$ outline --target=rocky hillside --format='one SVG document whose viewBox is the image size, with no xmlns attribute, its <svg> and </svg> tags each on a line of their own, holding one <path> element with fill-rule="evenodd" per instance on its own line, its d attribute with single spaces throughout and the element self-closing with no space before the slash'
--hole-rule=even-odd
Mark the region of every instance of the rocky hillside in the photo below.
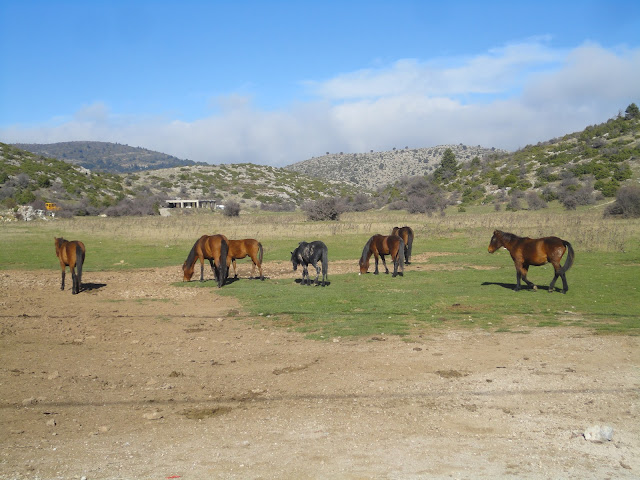
<svg viewBox="0 0 640 480">
<path fill-rule="evenodd" d="M 53 158 L 84 167 L 90 170 L 114 173 L 122 173 L 174 167 L 188 165 L 195 165 L 196 162 L 189 160 L 182 160 L 172 156 L 138 147 L 133 147 L 116 143 L 84 141 L 74 141 L 49 144 L 14 144 L 15 147 L 44 157 Z"/>
<path fill-rule="evenodd" d="M 315 177 L 333 180 L 347 180 L 366 189 L 371 190 L 391 184 L 404 177 L 422 176 L 430 173 L 439 165 L 446 150 L 451 149 L 459 162 L 467 162 L 476 157 L 482 158 L 490 154 L 502 153 L 507 151 L 484 147 L 460 145 L 443 145 L 429 148 L 409 149 L 408 148 L 382 152 L 329 154 L 289 165 L 286 169 Z"/>
</svg>

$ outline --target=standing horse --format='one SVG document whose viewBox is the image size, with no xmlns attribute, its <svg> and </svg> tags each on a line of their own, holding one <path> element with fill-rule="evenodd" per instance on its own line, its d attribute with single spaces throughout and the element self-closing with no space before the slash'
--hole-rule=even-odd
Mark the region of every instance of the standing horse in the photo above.
<svg viewBox="0 0 640 480">
<path fill-rule="evenodd" d="M 234 278 L 238 278 L 236 266 L 236 259 L 242 259 L 248 256 L 250 257 L 253 263 L 250 278 L 253 278 L 256 266 L 259 270 L 259 279 L 264 280 L 262 269 L 263 249 L 261 243 L 254 239 L 245 239 L 241 240 L 228 240 L 227 269 L 232 262 L 234 273 Z"/>
<path fill-rule="evenodd" d="M 304 242 L 300 242 L 298 247 L 291 253 L 291 261 L 295 272 L 300 264 L 303 267 L 302 284 L 311 283 L 308 271 L 308 265 L 311 264 L 316 270 L 317 274 L 315 280 L 315 285 L 318 285 L 318 280 L 321 270 L 317 264 L 320 262 L 322 267 L 322 285 L 324 288 L 328 273 L 328 249 L 324 243 L 320 241 L 315 241 L 310 243 Z"/>
<path fill-rule="evenodd" d="M 72 276 L 72 294 L 76 294 L 80 292 L 81 288 L 82 270 L 86 252 L 84 244 L 80 241 L 68 241 L 62 238 L 55 238 L 55 244 L 56 254 L 59 260 L 62 272 L 61 286 L 61 290 L 64 290 L 65 284 L 65 280 L 66 266 L 68 266 Z M 75 269 L 77 266 L 77 275 Z"/>
<path fill-rule="evenodd" d="M 393 261 L 394 269 L 392 277 L 396 277 L 398 275 L 403 276 L 404 262 L 404 242 L 402 238 L 396 235 L 386 236 L 376 234 L 371 237 L 365 245 L 359 262 L 360 270 L 360 274 L 367 273 L 369 266 L 369 261 L 372 254 L 375 258 L 375 269 L 374 274 L 378 274 L 378 266 L 379 256 L 381 259 L 387 275 L 389 272 L 385 260 L 385 255 L 390 255 Z"/>
<path fill-rule="evenodd" d="M 495 229 L 487 250 L 491 254 L 501 247 L 505 247 L 509 252 L 514 262 L 517 275 L 516 291 L 521 290 L 521 278 L 530 287 L 535 290 L 536 286 L 526 278 L 529 266 L 540 266 L 549 262 L 554 266 L 555 274 L 549 286 L 549 292 L 553 291 L 556 280 L 561 277 L 563 284 L 563 293 L 567 292 L 568 286 L 565 274 L 573 264 L 574 258 L 574 250 L 569 242 L 553 236 L 534 239 L 526 237 L 521 237 Z M 568 253 L 564 266 L 559 265 L 566 249 Z"/>
<path fill-rule="evenodd" d="M 201 271 L 200 282 L 204 281 L 203 275 L 205 259 L 209 260 L 213 272 L 219 288 L 223 285 L 227 277 L 227 264 L 226 260 L 228 256 L 228 243 L 227 238 L 223 235 L 202 235 L 195 243 L 182 267 L 184 276 L 182 281 L 190 281 L 194 272 L 194 265 L 198 259 L 201 265 Z"/>
<path fill-rule="evenodd" d="M 414 237 L 414 233 L 412 229 L 408 226 L 402 227 L 394 227 L 391 234 L 400 236 L 404 242 L 404 251 L 405 265 L 408 265 L 412 262 L 410 262 L 412 251 L 412 245 Z"/>
</svg>

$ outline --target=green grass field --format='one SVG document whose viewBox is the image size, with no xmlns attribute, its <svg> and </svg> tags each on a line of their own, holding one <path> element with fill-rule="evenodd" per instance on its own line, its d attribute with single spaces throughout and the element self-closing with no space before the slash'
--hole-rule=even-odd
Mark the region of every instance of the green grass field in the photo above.
<svg viewBox="0 0 640 480">
<path fill-rule="evenodd" d="M 339 222 L 307 222 L 301 214 L 248 214 L 235 219 L 209 214 L 162 218 L 80 218 L 49 222 L 4 224 L 0 230 L 0 268 L 7 270 L 59 269 L 53 245 L 54 236 L 83 240 L 88 248 L 85 272 L 180 265 L 196 239 L 202 234 L 223 233 L 230 238 L 258 238 L 265 247 L 265 261 L 288 261 L 290 252 L 300 240 L 323 240 L 329 247 L 330 261 L 353 260 L 355 265 L 365 242 L 373 233 L 388 233 L 394 225 L 411 225 L 415 232 L 414 256 L 430 252 L 445 254 L 418 261 L 406 268 L 404 277 L 347 274 L 333 275 L 329 266 L 330 285 L 324 288 L 301 285 L 292 279 L 259 281 L 242 279 L 217 290 L 213 282 L 175 283 L 185 288 L 213 288 L 217 294 L 237 297 L 248 315 L 257 317 L 264 326 L 295 329 L 315 339 L 386 334 L 412 336 L 426 329 L 448 326 L 481 328 L 493 331 L 527 331 L 538 326 L 574 326 L 592 331 L 637 335 L 640 331 L 640 221 L 602 219 L 601 210 L 522 212 L 490 212 L 480 208 L 464 213 L 453 212 L 442 218 L 388 211 L 345 214 Z M 575 266 L 568 272 L 569 292 L 565 295 L 545 291 L 554 274 L 551 266 L 531 267 L 529 277 L 540 289 L 514 292 L 515 270 L 508 252 L 501 250 L 490 256 L 486 249 L 494 227 L 525 236 L 557 235 L 570 241 L 576 252 Z"/>
</svg>

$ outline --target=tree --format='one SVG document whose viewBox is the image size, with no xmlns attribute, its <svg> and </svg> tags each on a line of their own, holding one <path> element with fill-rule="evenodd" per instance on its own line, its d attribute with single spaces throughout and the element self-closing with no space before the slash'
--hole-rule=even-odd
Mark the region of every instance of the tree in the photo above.
<svg viewBox="0 0 640 480">
<path fill-rule="evenodd" d="M 447 148 L 444 153 L 440 164 L 434 172 L 434 177 L 438 180 L 445 181 L 455 176 L 460 167 L 457 162 L 455 155 L 451 149 Z"/>
<path fill-rule="evenodd" d="M 627 108 L 625 111 L 625 118 L 627 119 L 631 119 L 640 118 L 640 110 L 638 106 L 634 103 L 631 103 Z"/>
</svg>

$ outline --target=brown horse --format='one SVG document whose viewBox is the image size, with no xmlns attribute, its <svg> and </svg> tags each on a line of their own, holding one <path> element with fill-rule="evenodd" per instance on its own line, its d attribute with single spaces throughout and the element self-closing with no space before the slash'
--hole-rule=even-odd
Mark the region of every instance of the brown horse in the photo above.
<svg viewBox="0 0 640 480">
<path fill-rule="evenodd" d="M 374 274 L 378 275 L 378 259 L 381 258 L 387 275 L 389 272 L 385 260 L 385 255 L 390 255 L 393 261 L 394 269 L 392 276 L 403 275 L 404 263 L 404 241 L 398 235 L 385 236 L 377 234 L 371 237 L 365 245 L 359 262 L 360 270 L 360 274 L 367 273 L 371 255 L 375 256 L 375 269 Z M 401 271 L 398 272 L 399 267 Z"/>
<path fill-rule="evenodd" d="M 56 254 L 59 260 L 62 272 L 61 286 L 61 290 L 64 290 L 65 284 L 65 280 L 66 266 L 68 266 L 72 276 L 72 294 L 76 294 L 80 292 L 81 288 L 82 270 L 86 252 L 84 244 L 80 241 L 68 241 L 62 238 L 55 238 L 55 244 Z"/>
<path fill-rule="evenodd" d="M 412 229 L 408 226 L 402 227 L 394 227 L 392 231 L 391 235 L 398 235 L 403 239 L 404 243 L 404 251 L 405 265 L 409 265 L 411 257 L 412 249 L 412 245 L 414 237 L 414 233 Z"/>
<path fill-rule="evenodd" d="M 227 264 L 226 260 L 228 256 L 228 239 L 223 235 L 202 235 L 195 243 L 182 267 L 184 276 L 182 281 L 190 281 L 194 272 L 194 265 L 198 259 L 201 265 L 201 271 L 200 282 L 204 281 L 204 259 L 209 260 L 213 272 L 219 288 L 223 285 L 227 277 Z"/>
<path fill-rule="evenodd" d="M 573 264 L 574 258 L 574 250 L 569 242 L 553 236 L 534 239 L 526 237 L 519 237 L 513 234 L 495 230 L 488 247 L 488 252 L 492 253 L 501 247 L 505 247 L 509 252 L 514 262 L 517 274 L 517 282 L 515 292 L 521 289 L 521 279 L 525 281 L 527 285 L 535 290 L 536 286 L 526 278 L 529 266 L 540 266 L 550 262 L 554 267 L 555 275 L 549 286 L 549 292 L 553 291 L 556 280 L 561 277 L 563 284 L 563 293 L 567 292 L 568 286 L 565 274 Z M 564 266 L 559 265 L 566 249 L 568 253 Z"/>
<path fill-rule="evenodd" d="M 243 239 L 241 240 L 228 240 L 228 247 L 227 266 L 228 268 L 232 262 L 234 273 L 234 278 L 238 278 L 236 266 L 236 259 L 242 259 L 248 256 L 250 257 L 253 263 L 250 278 L 253 278 L 256 266 L 259 270 L 259 279 L 264 280 L 262 269 L 263 249 L 261 243 L 254 239 Z"/>
</svg>

